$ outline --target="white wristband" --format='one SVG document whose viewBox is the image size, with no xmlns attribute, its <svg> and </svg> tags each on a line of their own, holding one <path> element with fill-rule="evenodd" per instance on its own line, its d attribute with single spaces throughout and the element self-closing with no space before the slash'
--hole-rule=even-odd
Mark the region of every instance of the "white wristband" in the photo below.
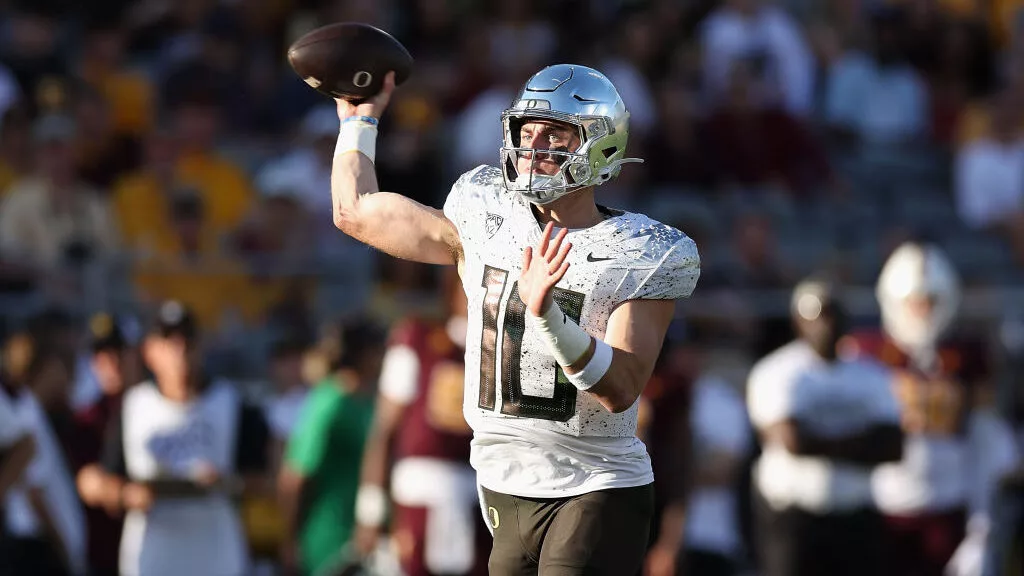
<svg viewBox="0 0 1024 576">
<path fill-rule="evenodd" d="M 371 484 L 361 484 L 357 493 L 355 509 L 356 520 L 358 524 L 373 527 L 379 527 L 384 523 L 387 513 L 387 496 L 383 488 L 377 485 Z"/>
<path fill-rule="evenodd" d="M 578 324 L 567 317 L 556 303 L 552 302 L 549 308 L 540 316 L 534 316 L 531 312 L 527 313 L 558 364 L 564 367 L 572 364 L 584 355 L 590 346 L 591 336 L 582 329 Z"/>
<path fill-rule="evenodd" d="M 335 157 L 350 152 L 359 152 L 367 156 L 371 162 L 375 162 L 375 148 L 378 131 L 377 126 L 363 121 L 347 121 L 342 123 L 335 151 Z"/>
<path fill-rule="evenodd" d="M 613 350 L 609 345 L 599 339 L 595 339 L 596 344 L 593 356 L 580 371 L 572 374 L 566 374 L 567 379 L 579 390 L 584 391 L 588 390 L 598 383 L 608 370 L 612 362 L 613 356 Z"/>
</svg>

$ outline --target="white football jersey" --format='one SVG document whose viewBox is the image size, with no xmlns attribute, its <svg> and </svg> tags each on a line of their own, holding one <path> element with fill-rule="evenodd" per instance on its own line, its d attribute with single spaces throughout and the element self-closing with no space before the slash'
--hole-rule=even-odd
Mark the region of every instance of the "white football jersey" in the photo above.
<svg viewBox="0 0 1024 576">
<path fill-rule="evenodd" d="M 527 200 L 505 189 L 499 169 L 485 165 L 463 175 L 454 186 L 444 206 L 445 216 L 457 226 L 465 257 L 462 279 L 469 303 L 464 404 L 465 417 L 475 432 L 471 460 L 482 485 L 497 492 L 532 497 L 568 496 L 605 488 L 638 486 L 654 481 L 645 447 L 636 437 L 637 405 L 620 414 L 609 413 L 593 396 L 580 392 L 569 382 L 529 322 L 517 286 L 524 248 L 537 245 L 542 231 Z M 678 299 L 691 295 L 699 275 L 699 259 L 695 243 L 682 232 L 640 214 L 616 211 L 613 216 L 590 228 L 570 230 L 566 240 L 572 243 L 568 270 L 552 295 L 564 313 L 595 338 L 603 338 L 610 313 L 622 302 L 635 299 Z"/>
</svg>

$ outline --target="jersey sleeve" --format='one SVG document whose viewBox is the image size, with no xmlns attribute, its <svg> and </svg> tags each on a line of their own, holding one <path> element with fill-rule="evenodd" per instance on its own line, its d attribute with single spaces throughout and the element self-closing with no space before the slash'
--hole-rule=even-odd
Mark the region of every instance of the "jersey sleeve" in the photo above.
<svg viewBox="0 0 1024 576">
<path fill-rule="evenodd" d="M 478 198 L 475 197 L 480 193 L 474 184 L 480 181 L 488 167 L 481 166 L 461 175 L 453 185 L 446 199 L 443 209 L 445 217 L 456 225 L 460 238 L 465 240 L 471 229 L 470 225 L 477 210 Z"/>
<path fill-rule="evenodd" d="M 500 171 L 494 166 L 483 165 L 463 174 L 454 184 L 443 207 L 444 216 L 454 224 L 464 245 L 486 239 L 489 229 L 500 227 L 507 199 L 502 194 L 504 189 Z"/>
<path fill-rule="evenodd" d="M 700 274 L 700 259 L 698 250 L 694 241 L 682 232 L 664 224 L 657 223 L 652 227 L 640 230 L 629 242 L 634 243 L 638 240 L 645 242 L 638 259 L 644 265 L 636 266 L 634 274 L 640 274 L 636 281 L 634 290 L 626 299 L 646 299 L 673 300 L 689 297 L 694 290 Z"/>
</svg>

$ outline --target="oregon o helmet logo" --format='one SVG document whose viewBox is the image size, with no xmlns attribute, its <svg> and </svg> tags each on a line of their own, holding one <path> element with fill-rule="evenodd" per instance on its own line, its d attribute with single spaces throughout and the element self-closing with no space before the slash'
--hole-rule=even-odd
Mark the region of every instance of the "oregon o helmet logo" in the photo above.
<svg viewBox="0 0 1024 576">
<path fill-rule="evenodd" d="M 373 79 L 373 75 L 368 72 L 364 71 L 357 71 L 353 77 L 352 81 L 355 86 L 359 88 L 364 88 L 370 85 Z"/>
</svg>

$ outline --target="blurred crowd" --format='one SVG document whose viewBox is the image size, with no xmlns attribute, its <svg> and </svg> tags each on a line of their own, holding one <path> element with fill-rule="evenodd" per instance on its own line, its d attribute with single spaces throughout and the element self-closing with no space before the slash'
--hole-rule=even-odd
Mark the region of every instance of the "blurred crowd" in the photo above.
<svg viewBox="0 0 1024 576">
<path fill-rule="evenodd" d="M 346 20 L 374 23 L 401 39 L 416 59 L 413 76 L 398 91 L 382 123 L 376 163 L 381 186 L 438 207 L 460 172 L 497 161 L 501 137 L 500 113 L 529 74 L 552 62 L 574 62 L 596 67 L 614 81 L 631 113 L 630 155 L 647 159 L 598 191 L 601 203 L 645 212 L 692 235 L 702 254 L 702 273 L 693 304 L 678 307 L 688 329 L 679 329 L 649 392 L 656 419 L 646 438 L 653 454 L 674 452 L 673 420 L 692 422 L 694 435 L 729 453 L 716 484 L 733 487 L 741 502 L 703 510 L 705 529 L 692 537 L 746 567 L 753 564 L 744 500 L 756 445 L 742 398 L 751 364 L 792 338 L 788 291 L 807 273 L 824 270 L 854 286 L 873 286 L 886 257 L 904 239 L 925 238 L 945 249 L 969 290 L 981 289 L 993 299 L 1024 282 L 1024 3 L 1014 0 L 509 0 L 491 3 L 450 0 L 1 0 L 0 10 L 0 382 L 34 438 L 34 453 L 0 422 L 0 494 L 5 521 L 0 536 L 22 544 L 0 547 L 0 566 L 35 566 L 15 574 L 117 573 L 120 535 L 142 538 L 130 511 L 148 510 L 157 494 L 132 488 L 131 478 L 147 470 L 107 439 L 130 389 L 152 376 L 165 397 L 200 395 L 224 415 L 241 405 L 237 431 L 192 431 L 184 437 L 239 437 L 214 462 L 234 460 L 231 494 L 190 537 L 211 551 L 240 550 L 273 566 L 298 567 L 339 555 L 356 539 L 355 498 L 385 348 L 408 319 L 450 316 L 449 280 L 437 269 L 376 254 L 335 230 L 330 212 L 330 166 L 339 125 L 333 103 L 307 87 L 288 67 L 284 55 L 289 43 L 317 25 Z M 1024 305 L 1010 297 L 989 306 L 970 297 L 962 327 L 981 335 L 994 362 L 1000 409 L 1023 431 Z M 304 533 L 297 511 L 325 473 L 333 484 L 317 529 Z M 227 482 L 202 469 L 195 482 L 161 487 L 173 495 Z M 33 478 L 60 513 L 40 519 L 38 491 L 17 488 Z M 871 305 L 853 310 L 858 323 L 871 323 L 878 312 Z M 232 568 L 198 567 L 194 575 L 233 576 Z M 227 511 L 240 501 L 237 535 Z M 178 518 L 185 533 L 198 521 Z"/>
</svg>

